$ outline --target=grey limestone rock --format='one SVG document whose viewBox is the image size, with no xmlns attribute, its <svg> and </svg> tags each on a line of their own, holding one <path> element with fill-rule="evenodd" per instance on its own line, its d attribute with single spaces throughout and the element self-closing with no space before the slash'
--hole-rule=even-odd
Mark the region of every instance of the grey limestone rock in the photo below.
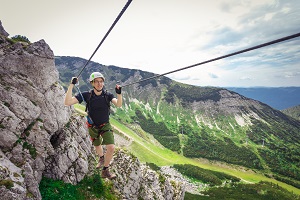
<svg viewBox="0 0 300 200">
<path fill-rule="evenodd" d="M 88 135 L 83 117 L 75 114 L 73 108 L 64 106 L 64 89 L 59 83 L 59 75 L 54 62 L 54 54 L 46 42 L 42 40 L 30 44 L 17 42 L 13 43 L 7 39 L 8 35 L 0 22 L 0 195 L 3 200 L 34 199 L 40 200 L 42 198 L 39 189 L 39 184 L 43 176 L 54 179 L 59 179 L 72 184 L 76 184 L 95 167 L 94 149 Z M 137 159 L 133 158 L 122 151 L 117 152 L 111 168 L 119 175 L 114 185 L 116 192 L 126 199 L 137 199 L 141 197 L 145 199 L 183 199 L 184 193 L 183 187 L 178 183 L 175 189 L 167 178 L 165 182 L 160 182 L 158 173 L 141 164 Z M 122 143 L 122 139 L 118 138 L 117 143 Z"/>
</svg>

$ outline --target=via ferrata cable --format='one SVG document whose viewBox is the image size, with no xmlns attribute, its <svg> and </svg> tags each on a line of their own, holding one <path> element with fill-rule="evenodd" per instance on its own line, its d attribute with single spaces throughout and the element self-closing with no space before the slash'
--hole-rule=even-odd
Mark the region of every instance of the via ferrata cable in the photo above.
<svg viewBox="0 0 300 200">
<path fill-rule="evenodd" d="M 300 36 L 300 32 L 295 34 L 284 37 L 268 42 L 258 45 L 248 48 L 225 55 L 208 60 L 195 64 L 185 67 L 181 68 L 168 72 L 161 74 L 155 75 L 151 77 L 134 82 L 127 84 L 122 85 L 122 87 L 124 87 L 128 86 L 142 82 L 153 79 L 158 78 L 162 76 L 166 75 L 180 71 L 194 67 L 201 65 L 218 60 L 233 56 L 239 54 L 243 53 L 260 48 L 274 44 L 288 40 L 295 38 Z"/>
<path fill-rule="evenodd" d="M 98 50 L 109 34 L 119 20 L 122 16 L 126 10 L 129 6 L 132 1 L 133 0 L 128 0 L 128 1 L 119 14 L 107 32 L 97 47 L 94 51 L 92 55 L 90 57 L 88 61 L 87 61 L 82 69 L 77 76 L 77 79 L 81 74 L 82 72 L 91 60 L 92 58 Z"/>
</svg>

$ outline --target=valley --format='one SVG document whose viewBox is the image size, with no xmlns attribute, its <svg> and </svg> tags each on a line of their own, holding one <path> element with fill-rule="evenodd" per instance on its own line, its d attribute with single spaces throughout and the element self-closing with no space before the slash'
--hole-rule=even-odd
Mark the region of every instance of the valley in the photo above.
<svg viewBox="0 0 300 200">
<path fill-rule="evenodd" d="M 113 117 L 111 117 L 110 121 L 116 133 L 127 139 L 130 138 L 131 142 L 128 146 L 122 147 L 128 150 L 137 157 L 142 163 L 151 162 L 159 166 L 172 166 L 175 164 L 189 164 L 197 166 L 201 168 L 225 173 L 239 178 L 245 183 L 257 183 L 263 181 L 271 182 L 280 186 L 296 194 L 300 195 L 300 189 L 299 189 L 287 184 L 265 176 L 258 170 L 254 171 L 251 169 L 218 161 L 214 161 L 202 158 L 200 159 L 193 159 L 187 158 L 166 148 L 156 145 L 157 141 L 153 141 L 153 138 L 147 133 L 143 133 L 146 135 L 145 139 L 137 135 L 137 133 L 133 130 L 127 126 L 121 123 Z M 77 104 L 75 107 L 76 111 L 82 114 L 84 111 L 85 106 Z"/>
<path fill-rule="evenodd" d="M 129 145 L 122 146 L 144 163 L 152 163 L 158 166 L 172 166 L 176 164 L 188 164 L 202 168 L 225 173 L 240 178 L 245 183 L 258 183 L 262 181 L 271 182 L 299 195 L 299 178 L 300 140 L 299 136 L 300 122 L 269 106 L 256 100 L 248 98 L 237 93 L 223 88 L 192 86 L 176 82 L 165 77 L 159 79 L 142 82 L 122 89 L 123 99 L 123 106 L 120 110 L 112 107 L 111 118 L 116 131 L 130 140 Z M 82 92 L 90 89 L 88 81 L 89 74 L 94 71 L 100 71 L 107 78 L 106 89 L 112 92 L 117 80 L 120 80 L 121 84 L 125 84 L 151 77 L 152 73 L 113 66 L 106 66 L 92 62 L 88 68 L 83 73 L 79 88 Z M 62 85 L 67 85 L 71 77 L 78 69 L 79 63 L 84 63 L 83 59 L 71 57 L 57 57 L 56 62 Z"/>
<path fill-rule="evenodd" d="M 274 183 L 290 191 L 292 191 L 296 194 L 300 195 L 300 189 L 294 187 L 289 185 L 267 177 L 258 171 L 254 172 L 253 170 L 238 166 L 234 165 L 230 165 L 222 162 L 212 161 L 204 159 L 190 159 L 169 150 L 165 148 L 160 148 L 149 142 L 143 140 L 139 137 L 136 136 L 136 133 L 127 127 L 113 119 L 112 118 L 111 122 L 115 128 L 121 132 L 121 133 L 133 138 L 134 142 L 127 148 L 143 162 L 152 162 L 159 166 L 171 166 L 175 164 L 191 164 L 205 169 L 209 169 L 215 171 L 223 172 L 227 174 L 241 178 L 245 183 L 257 183 L 261 181 L 266 181 Z"/>
</svg>

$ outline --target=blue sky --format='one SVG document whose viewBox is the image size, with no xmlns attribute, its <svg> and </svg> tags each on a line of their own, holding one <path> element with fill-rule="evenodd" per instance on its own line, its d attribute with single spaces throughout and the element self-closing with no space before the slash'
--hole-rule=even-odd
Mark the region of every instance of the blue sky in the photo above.
<svg viewBox="0 0 300 200">
<path fill-rule="evenodd" d="M 126 68 L 139 69 L 160 74 L 227 54 L 286 36 L 300 32 L 300 0 L 214 0 L 210 1 L 200 0 L 133 0 L 131 4 L 92 60 L 107 65 L 113 65 Z M 123 0 L 63 0 L 41 1 L 29 0 L 25 1 L 11 0 L 1 0 L 0 19 L 6 31 L 12 36 L 19 34 L 28 37 L 31 42 L 43 39 L 48 43 L 56 56 L 75 56 L 88 59 L 91 55 L 127 1 Z M 270 46 L 168 75 L 172 79 L 185 83 L 202 86 L 240 87 L 267 86 L 275 87 L 284 86 L 300 86 L 300 37 L 292 40 Z"/>
</svg>

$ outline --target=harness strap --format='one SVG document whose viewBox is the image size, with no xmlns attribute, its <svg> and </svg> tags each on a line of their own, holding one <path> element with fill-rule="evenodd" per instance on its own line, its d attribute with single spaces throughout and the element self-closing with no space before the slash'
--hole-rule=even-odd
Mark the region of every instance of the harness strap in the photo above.
<svg viewBox="0 0 300 200">
<path fill-rule="evenodd" d="M 102 137 L 104 134 L 105 133 L 109 131 L 114 131 L 112 130 L 106 130 L 104 131 L 99 131 L 98 134 L 99 134 L 98 137 L 94 138 L 90 137 L 90 139 L 93 143 L 94 141 L 94 140 L 98 139 L 100 135 Z"/>
<path fill-rule="evenodd" d="M 98 137 L 94 138 L 90 137 L 92 138 L 90 138 L 92 142 L 93 141 L 97 139 L 101 136 L 102 137 L 104 133 L 108 132 L 109 131 L 113 131 L 112 129 L 104 130 L 100 130 L 101 128 L 107 124 L 108 123 L 104 123 L 98 126 L 97 126 L 93 124 L 91 124 L 87 121 L 86 120 L 87 127 L 90 128 L 96 128 L 94 129 L 98 130 Z"/>
<path fill-rule="evenodd" d="M 102 136 L 103 134 L 109 131 L 113 131 L 111 130 L 107 130 L 103 131 L 99 131 L 98 133 L 100 133 L 98 134 Z"/>
<path fill-rule="evenodd" d="M 92 124 L 87 121 L 86 120 L 87 127 L 90 128 L 92 127 L 96 129 L 100 129 L 108 123 L 104 123 L 98 126 L 97 126 L 94 124 Z"/>
</svg>

